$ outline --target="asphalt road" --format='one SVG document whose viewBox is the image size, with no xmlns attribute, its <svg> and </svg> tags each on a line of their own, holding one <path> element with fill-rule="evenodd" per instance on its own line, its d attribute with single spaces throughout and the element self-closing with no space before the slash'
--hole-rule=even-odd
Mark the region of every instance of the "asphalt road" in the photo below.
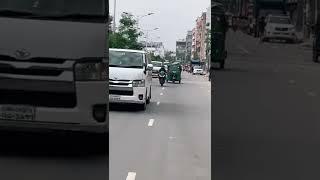
<svg viewBox="0 0 320 180">
<path fill-rule="evenodd" d="M 104 180 L 108 179 L 108 158 L 107 154 L 102 152 L 97 145 L 97 143 L 94 136 L 80 135 L 71 134 L 69 135 L 28 134 L 0 133 L 0 167 L 1 171 L 0 176 L 0 180 L 14 180 L 18 179 L 35 180 L 69 180 L 73 179 L 80 180 Z"/>
<path fill-rule="evenodd" d="M 210 82 L 203 76 L 194 76 L 184 73 L 181 84 L 176 84 L 168 83 L 161 87 L 157 79 L 153 79 L 152 100 L 146 111 L 138 111 L 133 106 L 113 105 L 110 114 L 110 147 L 109 151 L 110 155 L 110 179 L 115 180 L 199 180 L 210 180 L 211 157 L 210 153 L 211 141 L 210 137 L 211 133 L 210 115 L 211 99 Z"/>
<path fill-rule="evenodd" d="M 319 179 L 320 122 L 320 85 L 319 81 L 320 73 L 320 65 L 312 62 L 310 49 L 306 49 L 297 44 L 273 43 L 261 43 L 256 39 L 238 32 L 237 33 L 229 32 L 227 42 L 229 55 L 225 70 L 218 70 L 214 71 L 213 90 L 213 137 L 215 141 L 213 148 L 214 154 L 214 178 L 218 180 L 232 179 L 243 180 L 257 179 L 262 180 L 279 180 L 288 179 L 292 180 L 313 179 Z"/>
</svg>

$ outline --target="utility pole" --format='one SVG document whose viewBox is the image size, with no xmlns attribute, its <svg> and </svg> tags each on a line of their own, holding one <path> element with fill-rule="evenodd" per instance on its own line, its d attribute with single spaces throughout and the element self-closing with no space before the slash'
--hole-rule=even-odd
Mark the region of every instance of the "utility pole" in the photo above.
<svg viewBox="0 0 320 180">
<path fill-rule="evenodd" d="M 114 0 L 114 10 L 113 23 L 113 32 L 117 31 L 116 30 L 116 0 Z"/>
</svg>

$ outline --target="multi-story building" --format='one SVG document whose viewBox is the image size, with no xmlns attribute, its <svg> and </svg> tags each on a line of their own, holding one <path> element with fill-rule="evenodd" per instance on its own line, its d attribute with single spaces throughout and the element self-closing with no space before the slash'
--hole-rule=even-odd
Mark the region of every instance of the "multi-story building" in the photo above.
<svg viewBox="0 0 320 180">
<path fill-rule="evenodd" d="M 191 57 L 192 61 L 194 59 L 198 59 L 198 55 L 196 49 L 196 44 L 197 30 L 196 28 L 193 28 L 192 33 L 192 44 L 191 53 Z"/>
<path fill-rule="evenodd" d="M 199 19 L 199 27 L 198 25 L 199 34 L 198 39 L 199 37 L 199 57 L 201 62 L 205 62 L 206 60 L 206 37 L 207 33 L 206 22 L 206 14 L 205 11 Z"/>
<path fill-rule="evenodd" d="M 176 60 L 184 62 L 186 62 L 186 41 L 185 39 L 181 39 L 181 40 L 176 41 Z"/>
<path fill-rule="evenodd" d="M 190 61 L 191 60 L 192 50 L 193 33 L 192 31 L 188 31 L 187 33 L 186 40 L 186 61 Z"/>
</svg>

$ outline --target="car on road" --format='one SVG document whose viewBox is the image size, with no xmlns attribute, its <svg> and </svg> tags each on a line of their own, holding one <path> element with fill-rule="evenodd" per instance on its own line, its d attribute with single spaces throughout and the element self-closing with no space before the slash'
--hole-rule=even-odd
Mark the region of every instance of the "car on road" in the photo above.
<svg viewBox="0 0 320 180">
<path fill-rule="evenodd" d="M 284 40 L 288 42 L 293 43 L 297 41 L 296 30 L 295 32 L 295 27 L 292 23 L 289 16 L 281 15 L 268 15 L 266 19 L 266 24 L 264 32 L 264 34 L 261 38 L 262 41 L 268 41 L 273 39 L 280 40 Z"/>
<path fill-rule="evenodd" d="M 200 67 L 202 66 L 195 66 L 193 69 L 193 75 L 198 75 L 196 74 L 200 75 L 204 75 L 204 70 Z"/>
<path fill-rule="evenodd" d="M 152 75 L 153 78 L 158 78 L 159 72 L 160 68 L 161 70 L 162 62 L 158 61 L 152 61 L 153 66 Z"/>
<path fill-rule="evenodd" d="M 109 51 L 109 103 L 131 104 L 135 104 L 145 111 L 147 104 L 150 103 L 152 91 L 151 85 L 152 81 L 152 72 L 153 66 L 147 56 L 145 51 L 134 50 L 124 49 L 116 49 L 110 48 Z"/>
<path fill-rule="evenodd" d="M 89 3 L 84 0 L 63 1 L 59 0 L 55 1 L 40 0 L 36 1 L 19 1 L 3 0 L 0 4 L 0 81 L 0 130 L 35 132 L 79 132 L 94 133 L 106 139 L 108 132 L 108 97 L 107 93 L 108 87 L 108 68 L 106 42 L 108 29 L 106 20 L 108 16 L 106 0 L 95 0 Z M 107 142 L 101 141 L 102 145 Z"/>
</svg>

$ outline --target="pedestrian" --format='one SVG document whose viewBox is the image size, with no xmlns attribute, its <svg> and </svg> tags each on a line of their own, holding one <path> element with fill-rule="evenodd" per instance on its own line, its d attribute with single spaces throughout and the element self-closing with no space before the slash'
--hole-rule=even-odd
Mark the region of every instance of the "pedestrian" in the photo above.
<svg viewBox="0 0 320 180">
<path fill-rule="evenodd" d="M 262 37 L 264 33 L 265 25 L 265 17 L 261 17 L 260 19 L 259 28 L 259 34 L 260 32 L 259 37 Z"/>
</svg>

